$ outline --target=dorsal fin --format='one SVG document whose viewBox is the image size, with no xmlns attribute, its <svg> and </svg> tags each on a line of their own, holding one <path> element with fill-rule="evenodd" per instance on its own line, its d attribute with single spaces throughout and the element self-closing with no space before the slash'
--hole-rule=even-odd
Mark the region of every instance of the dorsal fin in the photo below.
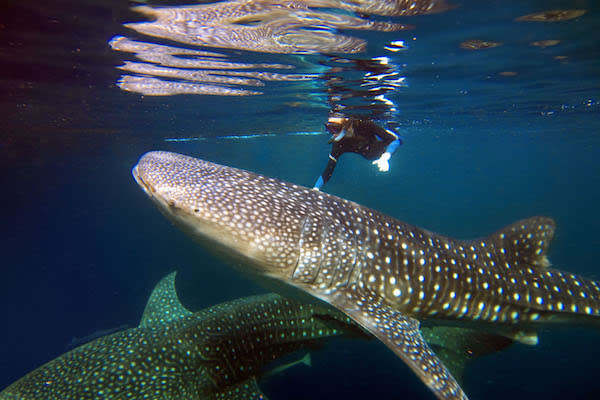
<svg viewBox="0 0 600 400">
<path fill-rule="evenodd" d="M 165 277 L 156 285 L 151 294 L 146 306 L 140 323 L 140 327 L 148 327 L 157 324 L 162 324 L 193 314 L 184 307 L 178 299 L 175 287 L 176 270 Z"/>
<path fill-rule="evenodd" d="M 518 221 L 498 231 L 487 238 L 488 243 L 494 243 L 497 255 L 512 266 L 516 266 L 523 264 L 545 267 L 551 266 L 546 254 L 555 231 L 555 222 L 550 218 L 537 216 Z"/>
</svg>

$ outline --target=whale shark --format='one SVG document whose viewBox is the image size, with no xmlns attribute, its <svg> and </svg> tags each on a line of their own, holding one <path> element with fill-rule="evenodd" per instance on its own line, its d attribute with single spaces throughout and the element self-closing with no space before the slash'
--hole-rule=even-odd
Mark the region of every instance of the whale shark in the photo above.
<svg viewBox="0 0 600 400">
<path fill-rule="evenodd" d="M 261 400 L 267 399 L 258 386 L 257 379 L 269 363 L 293 352 L 312 349 L 326 339 L 344 334 L 352 336 L 360 335 L 359 328 L 344 314 L 283 298 L 275 293 L 247 297 L 213 306 L 194 313 L 184 308 L 177 297 L 175 289 L 175 271 L 161 280 L 154 289 L 146 306 L 139 326 L 95 339 L 60 356 L 26 375 L 0 392 L 0 400 L 48 400 L 93 399 L 117 400 L 130 399 L 180 399 L 199 400 L 204 399 Z"/>
<path fill-rule="evenodd" d="M 419 329 L 421 323 L 432 322 L 474 328 L 530 345 L 538 344 L 537 329 L 543 325 L 597 323 L 600 315 L 600 286 L 598 282 L 550 267 L 546 252 L 555 232 L 555 222 L 550 218 L 537 216 L 515 222 L 486 237 L 470 240 L 454 239 L 401 221 L 345 199 L 250 172 L 175 153 L 157 151 L 144 154 L 132 171 L 135 180 L 164 214 L 178 226 L 212 251 L 217 251 L 233 261 L 234 266 L 267 285 L 306 294 L 341 311 L 381 341 L 406 363 L 439 399 L 468 399 L 458 382 L 424 339 Z"/>
<path fill-rule="evenodd" d="M 258 385 L 258 379 L 268 378 L 299 364 L 311 365 L 310 352 L 297 361 L 270 366 L 292 352 L 318 349 L 328 339 L 342 335 L 349 338 L 370 339 L 369 335 L 352 322 L 350 318 L 335 310 L 302 303 L 273 293 L 243 298 L 210 307 L 193 314 L 180 303 L 175 290 L 175 271 L 162 279 L 155 287 L 146 306 L 140 325 L 130 329 L 97 337 L 36 369 L 0 392 L 0 400 L 41 400 L 100 399 L 110 400 L 159 398 L 164 399 L 215 400 L 219 399 L 240 400 L 267 400 Z M 499 342 L 496 337 L 461 328 L 437 326 L 422 331 L 426 340 L 439 351 L 443 359 L 454 373 L 461 376 L 469 360 L 501 350 L 511 343 Z"/>
</svg>

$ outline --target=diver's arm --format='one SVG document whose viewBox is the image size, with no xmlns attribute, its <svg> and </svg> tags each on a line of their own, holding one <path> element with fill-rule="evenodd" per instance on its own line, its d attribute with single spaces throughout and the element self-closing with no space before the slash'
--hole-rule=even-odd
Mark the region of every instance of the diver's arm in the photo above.
<svg viewBox="0 0 600 400">
<path fill-rule="evenodd" d="M 322 177 L 323 176 L 319 176 L 313 188 L 311 189 L 316 190 L 320 190 L 323 185 L 324 185 L 324 181 Z"/>
<path fill-rule="evenodd" d="M 372 164 L 377 165 L 380 171 L 385 172 L 389 171 L 389 160 L 392 154 L 394 154 L 397 149 L 402 143 L 401 139 L 396 135 L 396 139 L 389 144 L 386 148 L 385 152 L 380 156 L 380 158 L 372 162 Z"/>
<path fill-rule="evenodd" d="M 387 146 L 385 151 L 384 154 L 388 153 L 391 155 L 390 156 L 394 154 L 398 148 L 402 143 L 402 141 L 401 139 L 397 137 L 398 138 L 393 141 Z"/>
<path fill-rule="evenodd" d="M 316 182 L 313 188 L 315 190 L 320 190 L 325 183 L 330 179 L 337 164 L 337 159 L 331 154 L 329 154 L 329 159 L 327 164 L 323 172 L 319 177 Z"/>
<path fill-rule="evenodd" d="M 378 125 L 374 124 L 375 125 L 375 129 L 373 129 L 374 134 L 381 140 L 388 143 L 392 143 L 394 141 L 399 139 L 399 138 L 398 134 L 397 134 L 390 129 L 386 129 Z"/>
</svg>

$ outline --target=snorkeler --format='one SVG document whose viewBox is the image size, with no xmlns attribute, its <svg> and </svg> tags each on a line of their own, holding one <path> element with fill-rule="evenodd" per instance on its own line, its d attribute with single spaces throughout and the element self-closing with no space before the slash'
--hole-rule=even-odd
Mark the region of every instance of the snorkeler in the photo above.
<svg viewBox="0 0 600 400">
<path fill-rule="evenodd" d="M 323 172 L 314 185 L 313 189 L 318 190 L 330 179 L 336 166 L 337 161 L 342 154 L 349 152 L 357 153 L 369 160 L 374 160 L 372 164 L 377 165 L 380 171 L 385 172 L 389 170 L 389 160 L 398 147 L 402 142 L 398 135 L 390 130 L 380 126 L 370 119 L 363 119 L 339 117 L 332 116 L 327 120 L 326 129 L 333 135 L 328 143 L 333 143 L 328 162 Z"/>
</svg>

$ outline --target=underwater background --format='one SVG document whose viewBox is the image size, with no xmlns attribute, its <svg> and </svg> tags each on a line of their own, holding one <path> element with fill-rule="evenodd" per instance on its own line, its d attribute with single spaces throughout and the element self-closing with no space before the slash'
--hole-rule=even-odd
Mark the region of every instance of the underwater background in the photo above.
<svg viewBox="0 0 600 400">
<path fill-rule="evenodd" d="M 243 96 L 192 94 L 152 95 L 122 88 L 123 71 L 116 67 L 133 59 L 131 54 L 113 49 L 109 43 L 116 36 L 180 47 L 172 38 L 149 38 L 123 24 L 148 20 L 125 1 L 5 1 L 0 7 L 0 207 L 3 211 L 0 246 L 2 268 L 0 298 L 0 389 L 68 349 L 74 339 L 122 326 L 136 327 L 152 287 L 169 271 L 178 270 L 177 285 L 183 303 L 193 310 L 247 295 L 265 291 L 191 241 L 159 213 L 134 182 L 130 170 L 144 152 L 157 149 L 179 152 L 311 187 L 323 168 L 330 148 L 324 126 L 332 103 L 328 75 L 337 61 L 331 55 L 307 51 L 289 54 L 207 46 L 192 48 L 218 52 L 239 63 L 292 65 L 285 73 L 304 74 L 310 78 L 288 81 L 266 81 L 261 95 Z M 392 31 L 338 30 L 368 43 L 363 51 L 343 55 L 347 60 L 388 58 L 402 80 L 384 95 L 395 107 L 380 114 L 395 125 L 405 141 L 391 160 L 391 170 L 384 174 L 358 155 L 344 155 L 324 190 L 425 228 L 459 238 L 481 237 L 526 216 L 545 215 L 556 219 L 558 229 L 548 257 L 557 268 L 599 280 L 600 214 L 600 3 L 593 1 L 528 1 L 513 2 L 464 0 L 436 13 L 410 16 L 371 16 L 372 20 L 412 25 L 411 29 Z M 471 399 L 592 398 L 600 397 L 598 328 L 563 327 L 540 332 L 540 345 L 533 347 L 519 345 L 469 363 L 464 388 Z M 261 382 L 261 388 L 272 399 L 304 399 L 435 398 L 402 361 L 378 341 L 337 339 L 312 354 L 313 367 L 299 366 Z M 556 9 L 587 11 L 578 17 L 557 21 L 515 21 L 519 16 Z M 360 69 L 340 72 L 341 77 L 365 73 Z M 175 6 L 183 2 L 155 2 L 153 6 Z M 546 39 L 560 42 L 533 45 Z"/>
</svg>

